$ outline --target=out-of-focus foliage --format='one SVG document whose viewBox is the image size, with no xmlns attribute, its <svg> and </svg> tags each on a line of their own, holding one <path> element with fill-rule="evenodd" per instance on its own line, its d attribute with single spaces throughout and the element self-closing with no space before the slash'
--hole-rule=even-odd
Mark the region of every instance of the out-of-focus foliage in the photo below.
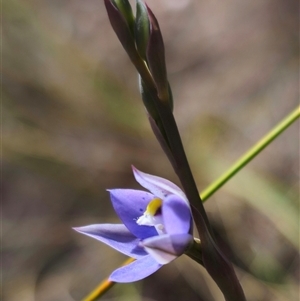
<svg viewBox="0 0 300 301">
<path fill-rule="evenodd" d="M 3 84 L 2 88 L 3 126 L 2 144 L 3 152 L 2 217 L 3 301 L 29 301 L 78 300 L 92 289 L 124 260 L 122 256 L 97 242 L 74 233 L 72 226 L 117 221 L 105 189 L 115 187 L 137 187 L 131 174 L 130 163 L 140 169 L 176 181 L 171 168 L 151 133 L 138 92 L 136 74 L 110 27 L 103 2 L 93 0 L 83 1 L 7 0 L 3 2 L 2 25 Z M 149 4 L 159 20 L 165 41 L 168 73 L 173 92 L 176 117 L 200 191 L 214 179 L 297 105 L 299 96 L 298 57 L 298 1 L 268 0 L 243 1 L 149 0 Z M 298 247 L 298 179 L 299 169 L 298 124 L 294 124 L 205 204 L 217 234 L 235 265 L 249 301 L 254 300 L 297 301 L 299 266 Z M 204 271 L 187 258 L 183 257 L 142 282 L 128 285 L 116 285 L 103 300 L 221 300 L 221 294 Z"/>
</svg>

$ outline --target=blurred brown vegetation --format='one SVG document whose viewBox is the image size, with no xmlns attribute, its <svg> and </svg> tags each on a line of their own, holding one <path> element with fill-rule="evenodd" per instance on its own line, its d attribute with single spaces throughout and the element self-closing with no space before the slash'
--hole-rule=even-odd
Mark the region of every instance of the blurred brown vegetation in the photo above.
<svg viewBox="0 0 300 301">
<path fill-rule="evenodd" d="M 105 189 L 116 187 L 138 187 L 131 173 L 130 164 L 146 172 L 177 180 L 166 158 L 151 133 L 138 92 L 136 74 L 110 27 L 102 0 L 55 0 L 4 0 L 2 16 L 3 33 L 2 40 L 3 70 L 2 101 L 3 105 L 2 234 L 3 301 L 39 301 L 80 300 L 124 260 L 123 256 L 98 242 L 73 232 L 71 227 L 104 222 L 118 222 Z M 229 167 L 232 163 L 276 124 L 298 104 L 299 90 L 298 58 L 299 54 L 298 23 L 299 2 L 295 0 L 213 1 L 179 0 L 146 1 L 158 18 L 164 35 L 169 76 L 175 100 L 175 114 L 199 189 L 203 189 Z M 298 251 L 298 207 L 299 143 L 297 121 L 242 171 L 212 197 L 205 205 L 217 234 L 234 264 L 249 300 L 298 301 L 299 262 Z M 205 271 L 184 256 L 142 282 L 126 285 L 116 285 L 102 300 L 206 300 L 222 300 L 222 296 Z"/>
</svg>

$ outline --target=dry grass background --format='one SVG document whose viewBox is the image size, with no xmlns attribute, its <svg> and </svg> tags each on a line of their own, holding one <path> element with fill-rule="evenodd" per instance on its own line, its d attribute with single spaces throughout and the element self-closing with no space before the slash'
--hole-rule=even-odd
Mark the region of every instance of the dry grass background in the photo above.
<svg viewBox="0 0 300 301">
<path fill-rule="evenodd" d="M 2 301 L 56 301 L 80 300 L 125 259 L 122 255 L 97 242 L 73 232 L 70 227 L 96 223 L 118 221 L 111 207 L 105 188 L 122 187 L 138 188 L 129 169 L 131 164 L 146 172 L 177 180 L 168 162 L 151 133 L 138 92 L 135 72 L 111 29 L 102 1 L 56 0 L 4 0 L 2 16 L 3 33 L 2 38 L 3 70 L 2 101 L 3 105 L 2 252 Z M 299 89 L 298 57 L 299 53 L 299 4 L 297 0 L 211 1 L 181 0 L 147 1 L 159 20 L 165 41 L 168 71 L 175 101 L 175 114 L 199 189 L 203 189 L 224 171 L 241 155 L 285 116 L 298 105 Z M 298 211 L 299 142 L 297 121 L 242 171 L 211 198 L 205 205 L 214 227 L 236 268 L 249 301 L 299 301 Z M 202 268 L 183 256 L 144 281 L 132 284 L 115 286 L 102 300 L 163 300 L 222 300 L 221 294 Z"/>
</svg>

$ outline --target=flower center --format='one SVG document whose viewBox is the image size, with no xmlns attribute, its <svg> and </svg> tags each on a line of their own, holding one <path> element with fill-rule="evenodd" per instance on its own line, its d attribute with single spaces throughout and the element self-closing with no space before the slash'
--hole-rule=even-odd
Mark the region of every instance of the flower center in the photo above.
<svg viewBox="0 0 300 301">
<path fill-rule="evenodd" d="M 162 204 L 162 200 L 158 198 L 154 198 L 154 199 L 150 201 L 145 211 L 142 216 L 139 217 L 136 221 L 138 225 L 150 226 L 154 226 L 159 234 L 164 234 L 163 230 L 164 228 L 163 224 L 162 223 L 162 217 L 160 213 L 160 211 Z"/>
<path fill-rule="evenodd" d="M 156 198 L 151 201 L 150 202 L 147 207 L 145 213 L 147 213 L 153 216 L 154 216 L 161 207 L 162 203 L 162 200 L 158 198 Z"/>
</svg>

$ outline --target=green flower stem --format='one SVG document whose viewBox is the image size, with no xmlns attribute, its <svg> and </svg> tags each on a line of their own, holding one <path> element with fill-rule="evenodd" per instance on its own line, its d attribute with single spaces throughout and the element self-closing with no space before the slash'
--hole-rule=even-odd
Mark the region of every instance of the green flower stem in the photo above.
<svg viewBox="0 0 300 301">
<path fill-rule="evenodd" d="M 239 159 L 232 166 L 229 170 L 228 170 L 216 180 L 201 193 L 201 198 L 204 202 L 220 188 L 240 170 L 248 163 L 268 145 L 295 121 L 300 117 L 300 106 L 293 111 L 276 126 L 266 135 L 259 141 Z"/>
</svg>

